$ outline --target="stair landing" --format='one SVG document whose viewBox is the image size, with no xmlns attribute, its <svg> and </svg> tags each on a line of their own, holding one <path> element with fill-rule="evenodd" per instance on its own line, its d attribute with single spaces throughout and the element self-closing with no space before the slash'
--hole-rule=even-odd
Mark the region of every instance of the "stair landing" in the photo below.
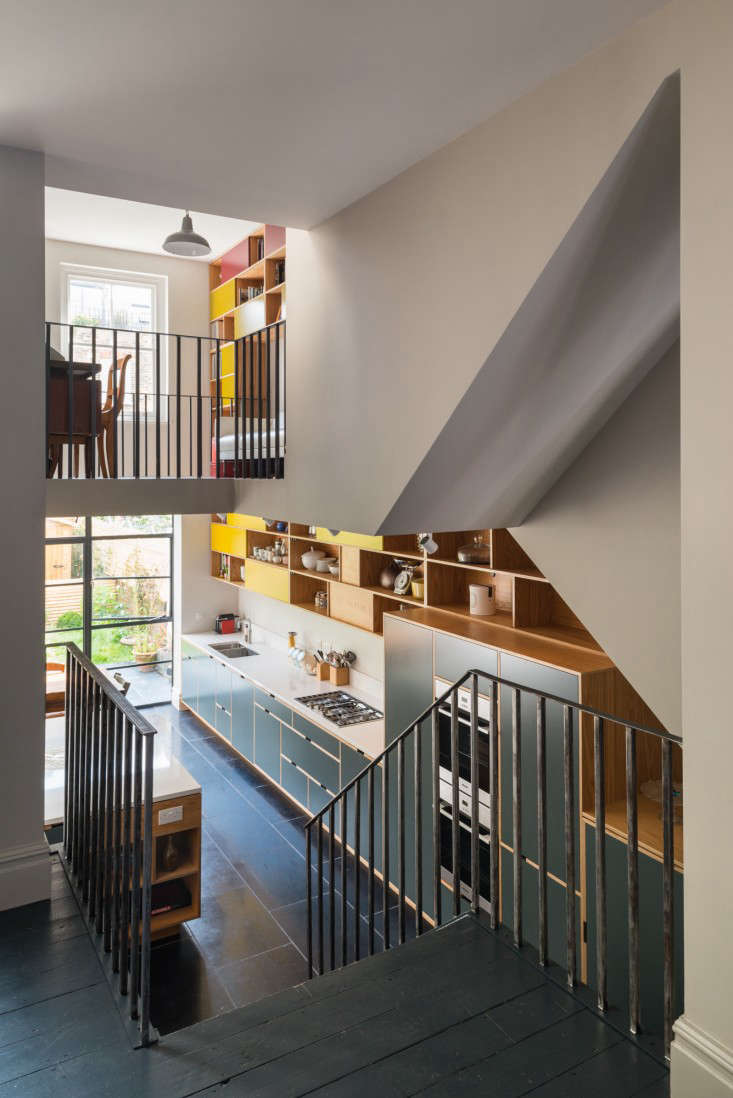
<svg viewBox="0 0 733 1098">
<path fill-rule="evenodd" d="M 468 916 L 401 947 L 162 1038 L 159 1046 L 132 1051 L 109 999 L 109 1019 L 100 1031 L 106 989 L 90 940 L 78 929 L 59 919 L 48 936 L 49 957 L 43 959 L 44 938 L 35 927 L 23 928 L 7 958 L 0 1014 L 0 1097 L 47 1098 L 65 1093 L 78 1098 L 185 1098 L 189 1096 L 297 1098 L 306 1094 L 332 1098 L 472 1095 L 617 1098 L 668 1098 L 668 1076 L 665 1067 L 566 992 L 472 916 Z M 22 951 L 38 969 L 36 988 L 22 959 Z M 92 951 L 82 964 L 78 956 L 64 960 L 64 950 L 80 951 Z M 78 997 L 89 1001 L 87 1015 L 76 1010 Z M 12 970 L 20 982 L 12 993 Z"/>
</svg>

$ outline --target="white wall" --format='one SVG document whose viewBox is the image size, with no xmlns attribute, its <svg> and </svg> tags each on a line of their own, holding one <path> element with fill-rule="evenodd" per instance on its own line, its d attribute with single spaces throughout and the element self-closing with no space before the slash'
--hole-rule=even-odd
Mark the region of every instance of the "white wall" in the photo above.
<svg viewBox="0 0 733 1098">
<path fill-rule="evenodd" d="M 0 664 L 0 694 L 3 700 L 0 732 L 0 910 L 48 897 L 50 884 L 49 857 L 43 834 L 44 717 L 43 616 L 45 453 L 45 412 L 43 357 L 43 224 L 44 218 L 43 155 L 0 146 L 0 330 L 2 353 L 3 395 L 0 405 L 0 482 L 4 519 L 0 531 L 0 568 L 5 629 Z"/>
<path fill-rule="evenodd" d="M 158 316 L 158 330 L 182 335 L 208 336 L 208 313 L 209 280 L 207 264 L 183 259 L 46 239 L 46 320 L 61 321 L 61 264 L 65 263 L 160 276 L 167 278 L 167 316 Z M 181 392 L 184 396 L 181 406 L 181 475 L 188 477 L 191 472 L 191 456 L 196 469 L 196 450 L 189 447 L 190 431 L 197 426 L 195 405 L 184 398 L 196 394 L 196 344 L 192 341 L 182 340 Z M 168 402 L 167 415 L 165 400 L 161 408 L 164 420 L 161 447 L 161 472 L 164 477 L 170 469 L 176 475 L 175 429 L 177 408 L 174 401 Z M 147 475 L 155 476 L 155 406 L 152 398 L 148 401 L 149 423 L 147 434 Z M 163 341 L 163 352 L 168 354 L 168 381 L 161 386 L 168 393 L 176 393 L 175 344 L 173 340 Z M 204 468 L 208 469 L 210 458 L 210 420 L 208 406 L 204 405 L 202 423 Z M 123 423 L 125 439 L 125 472 L 129 477 L 132 464 L 132 426 L 129 420 Z M 204 377 L 208 376 L 208 348 L 203 346 Z M 118 440 L 118 468 L 122 460 L 121 444 Z M 52 344 L 61 332 L 52 327 Z M 145 461 L 145 446 L 141 445 L 141 463 Z M 168 443 L 168 423 L 171 431 L 170 449 Z M 107 380 L 106 375 L 101 378 L 104 391 Z M 130 417 L 126 408 L 123 415 Z M 202 392 L 208 392 L 204 383 Z"/>
<path fill-rule="evenodd" d="M 680 538 L 680 466 L 679 351 L 678 343 L 644 380 L 525 521 L 511 532 L 543 572 L 550 576 L 555 587 L 661 721 L 673 734 L 681 733 Z"/>
</svg>

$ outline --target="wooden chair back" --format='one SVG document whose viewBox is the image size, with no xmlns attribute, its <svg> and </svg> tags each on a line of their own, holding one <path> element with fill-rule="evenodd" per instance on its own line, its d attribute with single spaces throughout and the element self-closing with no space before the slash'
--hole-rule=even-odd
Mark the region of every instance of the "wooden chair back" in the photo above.
<svg viewBox="0 0 733 1098">
<path fill-rule="evenodd" d="M 131 353 L 123 356 L 119 356 L 117 360 L 117 412 L 118 416 L 124 400 L 126 372 L 127 365 L 131 358 Z M 114 417 L 114 387 L 115 373 L 114 368 L 110 367 L 108 375 L 106 396 L 104 405 L 102 409 L 102 425 L 106 426 L 109 419 Z"/>
</svg>

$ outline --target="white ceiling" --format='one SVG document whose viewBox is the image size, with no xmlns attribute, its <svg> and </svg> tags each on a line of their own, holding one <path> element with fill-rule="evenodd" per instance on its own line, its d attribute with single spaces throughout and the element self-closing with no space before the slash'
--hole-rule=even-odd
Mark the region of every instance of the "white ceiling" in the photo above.
<svg viewBox="0 0 733 1098">
<path fill-rule="evenodd" d="M 166 255 L 161 244 L 166 236 L 180 228 L 183 211 L 166 207 L 51 187 L 45 187 L 45 234 L 47 238 L 148 253 Z M 210 242 L 212 254 L 193 261 L 208 263 L 245 237 L 256 224 L 252 222 L 191 211 L 195 230 Z"/>
<path fill-rule="evenodd" d="M 47 182 L 51 186 L 291 225 L 308 228 L 368 192 L 623 30 L 629 23 L 663 5 L 664 0 L 266 0 L 154 0 L 76 0 L 73 5 L 51 0 L 5 0 L 0 60 L 0 143 L 44 150 L 47 155 Z"/>
</svg>

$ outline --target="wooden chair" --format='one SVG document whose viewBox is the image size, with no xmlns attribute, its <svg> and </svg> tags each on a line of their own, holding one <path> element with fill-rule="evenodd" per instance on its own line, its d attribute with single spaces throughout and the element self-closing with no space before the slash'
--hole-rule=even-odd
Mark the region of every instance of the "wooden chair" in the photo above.
<svg viewBox="0 0 733 1098">
<path fill-rule="evenodd" d="M 61 663 L 48 661 L 46 665 L 46 682 L 45 709 L 46 715 L 58 715 L 64 712 L 65 706 L 65 664 Z"/>
<path fill-rule="evenodd" d="M 115 419 L 119 414 L 123 404 L 125 395 L 125 382 L 127 365 L 131 358 L 131 353 L 117 358 L 117 395 L 115 412 L 114 377 L 114 369 L 110 367 L 108 378 L 106 395 L 100 418 L 100 428 L 97 441 L 99 463 L 103 477 L 112 477 L 114 462 L 114 449 Z"/>
<path fill-rule="evenodd" d="M 114 461 L 115 402 L 114 395 L 114 367 L 109 368 L 105 401 L 97 418 L 97 448 L 99 467 L 103 478 L 108 478 L 112 476 Z M 132 356 L 128 354 L 117 358 L 117 403 L 116 414 L 119 415 L 125 397 L 125 379 L 127 365 Z M 78 476 L 79 453 L 77 444 L 74 451 L 74 475 Z"/>
</svg>

